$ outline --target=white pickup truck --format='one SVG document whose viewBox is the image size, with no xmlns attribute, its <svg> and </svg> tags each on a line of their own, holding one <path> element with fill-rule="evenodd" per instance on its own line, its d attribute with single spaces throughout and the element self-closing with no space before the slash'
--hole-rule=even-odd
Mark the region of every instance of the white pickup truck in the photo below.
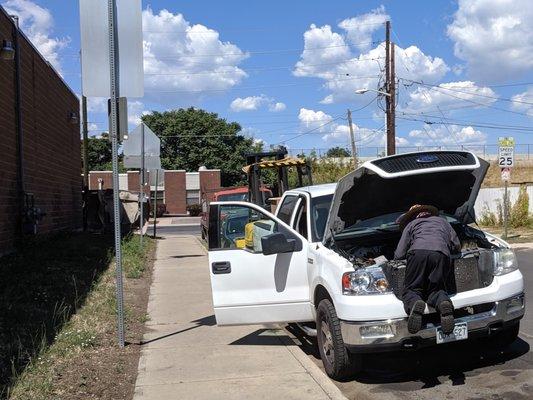
<svg viewBox="0 0 533 400">
<path fill-rule="evenodd" d="M 505 242 L 469 225 L 475 222 L 474 203 L 489 163 L 468 152 L 434 151 L 397 155 L 366 162 L 359 168 L 342 178 L 338 183 L 299 188 L 285 193 L 274 216 L 254 204 L 243 202 L 211 203 L 208 238 L 210 271 L 214 309 L 218 325 L 266 324 L 298 322 L 315 332 L 324 367 L 330 377 L 342 378 L 360 366 L 360 353 L 407 349 L 484 336 L 498 338 L 497 342 L 512 341 L 518 336 L 520 318 L 525 314 L 523 278 L 513 252 Z M 413 204 L 433 204 L 452 225 L 462 242 L 462 254 L 454 260 L 454 287 L 449 288 L 455 309 L 456 328 L 451 335 L 444 335 L 440 329 L 440 321 L 433 309 L 426 308 L 422 330 L 412 335 L 407 330 L 407 317 L 400 299 L 406 263 L 391 260 L 401 234 L 395 220 Z"/>
</svg>

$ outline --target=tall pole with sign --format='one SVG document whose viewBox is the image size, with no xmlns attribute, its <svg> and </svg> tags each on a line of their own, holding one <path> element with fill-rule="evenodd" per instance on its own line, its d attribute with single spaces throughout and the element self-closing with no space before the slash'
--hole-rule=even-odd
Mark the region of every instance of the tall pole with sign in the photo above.
<svg viewBox="0 0 533 400">
<path fill-rule="evenodd" d="M 144 167 L 145 159 L 145 143 L 144 126 L 144 122 L 141 125 L 141 164 L 139 180 L 140 182 L 140 190 L 139 194 L 140 204 L 140 218 L 139 222 L 140 236 L 140 245 L 142 250 L 143 242 L 143 237 L 144 215 L 144 205 L 143 207 L 144 199 L 145 173 L 145 165 Z"/>
<path fill-rule="evenodd" d="M 505 240 L 508 236 L 508 224 L 509 208 L 508 185 L 511 175 L 511 170 L 514 165 L 514 150 L 515 142 L 513 137 L 499 137 L 499 145 L 498 164 L 501 169 L 501 177 L 504 184 L 503 214 L 503 219 L 504 231 L 502 236 Z"/>
<path fill-rule="evenodd" d="M 110 132 L 112 144 L 113 193 L 114 226 L 115 246 L 116 280 L 116 292 L 118 323 L 118 339 L 120 347 L 124 347 L 125 340 L 124 325 L 123 279 L 122 266 L 121 237 L 120 205 L 119 192 L 118 159 L 118 124 L 117 99 L 120 97 L 118 80 L 119 78 L 119 50 L 117 40 L 116 0 L 108 0 L 109 45 L 110 89 L 111 108 L 110 127 Z"/>
<path fill-rule="evenodd" d="M 119 103 L 120 95 L 127 97 L 140 97 L 144 96 L 143 77 L 142 34 L 142 14 L 141 0 L 79 0 L 82 76 L 83 95 L 89 97 L 110 97 L 109 106 L 109 128 L 112 147 L 114 232 L 116 275 L 116 290 L 118 341 L 120 347 L 124 347 L 125 338 L 124 325 L 121 229 L 118 165 L 118 151 L 121 131 L 127 131 L 127 122 L 119 123 L 121 119 L 125 122 L 125 99 Z"/>
</svg>

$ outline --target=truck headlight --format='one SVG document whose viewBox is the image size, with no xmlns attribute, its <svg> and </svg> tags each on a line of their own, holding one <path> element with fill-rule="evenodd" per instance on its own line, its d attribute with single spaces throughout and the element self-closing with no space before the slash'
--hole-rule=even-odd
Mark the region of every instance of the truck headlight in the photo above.
<svg viewBox="0 0 533 400">
<path fill-rule="evenodd" d="M 378 294 L 389 293 L 390 291 L 388 282 L 381 267 L 371 267 L 367 268 L 361 268 L 355 271 L 347 272 L 342 275 L 342 286 L 344 295 L 355 295 Z"/>
<path fill-rule="evenodd" d="M 506 274 L 514 271 L 518 269 L 518 265 L 516 257 L 514 252 L 512 249 L 505 248 L 494 251 L 494 275 L 497 276 Z"/>
</svg>

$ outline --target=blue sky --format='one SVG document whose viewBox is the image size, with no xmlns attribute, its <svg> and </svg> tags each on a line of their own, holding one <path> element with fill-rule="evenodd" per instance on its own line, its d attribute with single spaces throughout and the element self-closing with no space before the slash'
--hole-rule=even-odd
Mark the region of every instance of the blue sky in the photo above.
<svg viewBox="0 0 533 400">
<path fill-rule="evenodd" d="M 239 122 L 247 134 L 270 145 L 281 143 L 294 150 L 339 146 L 349 147 L 346 109 L 352 109 L 357 145 L 369 153 L 383 145 L 383 115 L 375 93 L 355 94 L 356 88 L 378 89 L 383 65 L 384 20 L 390 20 L 393 28 L 392 40 L 396 43 L 396 60 L 398 81 L 397 146 L 464 146 L 471 148 L 484 144 L 495 144 L 499 136 L 515 136 L 517 143 L 532 143 L 533 91 L 533 3 L 527 0 L 411 1 L 283 1 L 255 2 L 235 0 L 225 1 L 180 2 L 171 0 L 142 1 L 145 50 L 145 98 L 130 100 L 130 121 L 133 127 L 142 112 L 192 106 L 212 111 L 229 120 Z M 80 93 L 78 1 L 73 0 L 0 0 L 7 9 L 20 15 L 24 31 L 61 74 L 75 92 Z M 90 99 L 91 135 L 97 135 L 108 128 L 103 99 Z"/>
</svg>

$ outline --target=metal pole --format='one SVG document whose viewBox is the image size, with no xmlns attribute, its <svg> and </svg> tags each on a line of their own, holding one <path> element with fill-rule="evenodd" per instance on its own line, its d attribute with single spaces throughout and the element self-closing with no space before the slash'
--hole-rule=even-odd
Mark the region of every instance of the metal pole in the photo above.
<svg viewBox="0 0 533 400">
<path fill-rule="evenodd" d="M 87 109 L 87 100 L 86 96 L 82 96 L 82 124 L 83 146 L 83 165 L 84 183 L 84 187 L 86 191 L 88 189 L 89 183 L 88 151 L 88 132 Z"/>
<path fill-rule="evenodd" d="M 144 202 L 145 170 L 145 142 L 144 127 L 144 123 L 141 123 L 141 165 L 139 181 L 140 181 L 140 190 L 139 194 L 140 204 L 140 245 L 142 250 L 143 242 L 143 237 L 144 215 Z"/>
<path fill-rule="evenodd" d="M 118 342 L 120 347 L 123 348 L 125 343 L 124 326 L 123 276 L 122 271 L 121 232 L 118 163 L 118 124 L 117 101 L 120 96 L 119 87 L 119 55 L 117 31 L 116 4 L 116 0 L 108 0 L 109 47 L 110 51 L 110 101 L 111 105 L 110 130 L 112 146 L 113 191 L 114 227 L 115 251 L 116 275 L 116 292 L 117 308 L 118 330 Z"/>
<path fill-rule="evenodd" d="M 507 239 L 508 235 L 508 183 L 507 179 L 504 183 L 504 205 L 503 210 L 504 214 L 503 216 L 504 222 L 504 226 L 503 239 Z"/>
<path fill-rule="evenodd" d="M 154 239 L 156 238 L 157 218 L 157 205 L 158 185 L 158 169 L 156 169 L 155 188 L 154 207 Z"/>
<path fill-rule="evenodd" d="M 357 167 L 357 155 L 356 150 L 355 139 L 353 129 L 352 118 L 350 109 L 348 109 L 347 112 L 347 117 L 349 126 L 352 155 L 354 163 L 354 166 Z"/>
<path fill-rule="evenodd" d="M 385 55 L 385 91 L 390 95 L 390 21 L 386 21 L 386 26 Z M 391 96 L 385 96 L 386 108 L 386 156 L 390 155 L 389 152 L 389 138 L 391 134 L 391 128 L 390 105 L 392 100 Z"/>
<path fill-rule="evenodd" d="M 390 134 L 387 138 L 388 152 L 387 150 L 388 155 L 392 155 L 396 154 L 396 145 L 395 138 L 396 140 L 395 127 L 395 108 L 396 104 L 395 81 L 395 46 L 394 42 L 391 42 L 390 49 L 390 80 L 389 84 L 390 104 L 390 112 L 389 110 L 390 120 L 389 124 L 390 130 Z"/>
</svg>

